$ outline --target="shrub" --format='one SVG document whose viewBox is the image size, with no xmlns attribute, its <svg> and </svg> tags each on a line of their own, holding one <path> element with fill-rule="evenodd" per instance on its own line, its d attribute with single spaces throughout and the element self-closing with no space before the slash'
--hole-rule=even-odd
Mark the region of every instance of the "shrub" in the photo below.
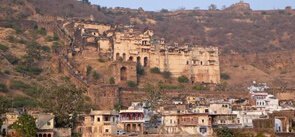
<svg viewBox="0 0 295 137">
<path fill-rule="evenodd" d="M 93 70 L 92 78 L 93 76 L 94 80 L 96 80 L 100 79 L 101 76 L 98 72 L 94 71 Z"/>
<path fill-rule="evenodd" d="M 92 70 L 92 67 L 89 65 L 87 65 L 86 71 L 86 75 L 89 76 Z"/>
<path fill-rule="evenodd" d="M 0 92 L 7 92 L 8 90 L 7 86 L 5 84 L 1 83 L 0 84 Z"/>
<path fill-rule="evenodd" d="M 165 72 L 162 72 L 162 76 L 166 79 L 170 79 L 171 77 L 171 72 L 167 71 L 163 71 Z"/>
<path fill-rule="evenodd" d="M 209 89 L 205 86 L 201 85 L 197 85 L 192 88 L 195 90 L 207 90 Z"/>
<path fill-rule="evenodd" d="M 52 49 L 52 51 L 57 52 L 58 52 L 58 51 L 60 47 L 58 42 L 53 42 Z"/>
<path fill-rule="evenodd" d="M 46 46 L 42 46 L 41 49 L 45 52 L 49 53 L 51 51 L 50 47 Z"/>
<path fill-rule="evenodd" d="M 181 83 L 188 83 L 189 81 L 189 79 L 185 76 L 181 75 L 183 76 L 178 77 L 178 82 Z"/>
<path fill-rule="evenodd" d="M 8 51 L 9 47 L 8 47 L 4 45 L 0 44 L 0 50 L 4 51 L 4 52 Z"/>
<path fill-rule="evenodd" d="M 42 71 L 42 69 L 38 67 L 34 66 L 29 66 L 19 65 L 16 67 L 16 71 L 20 73 L 32 75 L 39 75 Z"/>
<path fill-rule="evenodd" d="M 102 63 L 108 62 L 107 61 L 107 60 L 102 58 L 99 58 L 98 61 Z"/>
<path fill-rule="evenodd" d="M 44 39 L 49 42 L 53 41 L 53 37 L 52 36 L 48 36 Z"/>
<path fill-rule="evenodd" d="M 115 84 L 115 80 L 114 77 L 111 77 L 109 80 L 110 85 L 111 84 Z"/>
<path fill-rule="evenodd" d="M 230 78 L 230 76 L 226 73 L 221 73 L 221 79 L 225 80 L 229 80 Z"/>
<path fill-rule="evenodd" d="M 54 41 L 58 41 L 59 39 L 58 35 L 55 33 L 54 34 L 53 39 Z"/>
<path fill-rule="evenodd" d="M 128 87 L 133 88 L 135 88 L 137 86 L 136 82 L 132 81 L 127 81 L 127 83 Z"/>
<path fill-rule="evenodd" d="M 37 87 L 29 87 L 31 88 L 27 88 L 23 90 L 25 94 L 26 94 L 32 97 L 37 97 L 41 94 L 41 90 Z"/>
<path fill-rule="evenodd" d="M 230 129 L 226 127 L 221 127 L 223 128 L 216 128 L 215 130 L 217 137 L 234 137 L 233 133 Z"/>
<path fill-rule="evenodd" d="M 30 85 L 24 83 L 24 82 L 17 80 L 12 80 L 10 84 L 10 88 L 13 89 L 17 89 L 19 90 L 22 89 L 20 90 L 30 88 Z"/>
<path fill-rule="evenodd" d="M 158 67 L 154 67 L 150 69 L 150 72 L 153 73 L 160 74 L 161 72 L 159 68 Z"/>
<path fill-rule="evenodd" d="M 10 54 L 6 54 L 5 57 L 8 61 L 9 63 L 13 64 L 13 65 L 18 63 L 19 59 L 16 57 Z"/>
<path fill-rule="evenodd" d="M 17 108 L 24 107 L 37 107 L 37 105 L 38 103 L 32 99 L 25 97 L 17 97 L 13 99 L 12 104 L 13 102 L 13 107 Z"/>
<path fill-rule="evenodd" d="M 42 28 L 37 29 L 36 32 L 36 33 L 44 36 L 48 34 L 47 33 L 46 29 L 42 27 Z"/>
</svg>

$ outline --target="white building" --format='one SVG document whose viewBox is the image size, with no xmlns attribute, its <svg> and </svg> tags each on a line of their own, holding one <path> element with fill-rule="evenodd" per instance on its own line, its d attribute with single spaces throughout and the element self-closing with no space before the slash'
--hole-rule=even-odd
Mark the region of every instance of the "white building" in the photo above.
<svg viewBox="0 0 295 137">
<path fill-rule="evenodd" d="M 276 110 L 280 110 L 282 108 L 279 105 L 279 100 L 274 97 L 274 95 L 268 95 L 263 99 L 256 99 L 256 105 L 255 105 L 258 110 L 264 110 L 270 112 L 272 112 Z"/>
<path fill-rule="evenodd" d="M 238 123 L 242 125 L 241 126 L 240 128 L 253 128 L 253 121 L 254 119 L 267 118 L 268 116 L 266 112 L 262 111 L 233 111 L 233 114 L 236 114 L 237 116 Z"/>
</svg>

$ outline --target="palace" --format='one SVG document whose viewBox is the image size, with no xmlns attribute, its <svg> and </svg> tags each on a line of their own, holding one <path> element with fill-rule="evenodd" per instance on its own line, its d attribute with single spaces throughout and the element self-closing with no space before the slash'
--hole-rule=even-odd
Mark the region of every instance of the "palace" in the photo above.
<svg viewBox="0 0 295 137">
<path fill-rule="evenodd" d="M 186 76 L 190 79 L 191 83 L 209 83 L 215 84 L 220 83 L 220 72 L 219 63 L 218 48 L 214 47 L 201 47 L 194 45 L 187 44 L 183 45 L 178 45 L 178 43 L 170 44 L 166 44 L 164 38 L 157 38 L 152 31 L 147 29 L 142 32 L 131 26 L 110 26 L 98 24 L 89 25 L 88 24 L 79 23 L 75 25 L 82 37 L 82 43 L 84 51 L 82 49 L 82 54 L 89 55 L 94 51 L 99 52 L 99 54 L 107 55 L 115 62 L 115 65 L 114 76 L 117 82 L 128 80 L 134 80 L 134 78 L 128 79 L 128 75 L 127 72 L 133 75 L 135 73 L 128 70 L 128 66 L 124 66 L 124 64 L 131 64 L 135 65 L 139 63 L 141 66 L 149 68 L 158 68 L 162 71 L 169 71 L 172 75 L 172 77 Z M 118 65 L 118 62 L 135 62 L 133 63 L 122 63 Z M 135 67 L 130 67 L 132 71 L 136 71 Z M 119 65 L 122 68 L 118 68 Z"/>
</svg>

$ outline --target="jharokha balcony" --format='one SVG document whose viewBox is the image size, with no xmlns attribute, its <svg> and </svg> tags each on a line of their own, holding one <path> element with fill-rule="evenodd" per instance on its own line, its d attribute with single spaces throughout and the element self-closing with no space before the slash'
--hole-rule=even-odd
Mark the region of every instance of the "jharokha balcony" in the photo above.
<svg viewBox="0 0 295 137">
<path fill-rule="evenodd" d="M 134 111 L 136 112 L 120 112 L 120 121 L 123 122 L 137 122 L 139 123 L 144 122 L 144 114 L 142 110 L 142 112 L 138 112 Z"/>
</svg>

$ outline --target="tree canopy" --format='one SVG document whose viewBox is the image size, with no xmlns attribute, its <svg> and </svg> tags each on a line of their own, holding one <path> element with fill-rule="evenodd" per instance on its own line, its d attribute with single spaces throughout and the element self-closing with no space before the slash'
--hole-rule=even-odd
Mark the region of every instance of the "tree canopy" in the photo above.
<svg viewBox="0 0 295 137">
<path fill-rule="evenodd" d="M 25 114 L 23 115 L 21 115 L 16 122 L 11 125 L 11 128 L 16 130 L 17 135 L 21 136 L 22 137 L 32 137 L 36 136 L 37 130 L 37 128 L 35 122 L 35 118 L 32 117 L 32 116 Z"/>
</svg>

